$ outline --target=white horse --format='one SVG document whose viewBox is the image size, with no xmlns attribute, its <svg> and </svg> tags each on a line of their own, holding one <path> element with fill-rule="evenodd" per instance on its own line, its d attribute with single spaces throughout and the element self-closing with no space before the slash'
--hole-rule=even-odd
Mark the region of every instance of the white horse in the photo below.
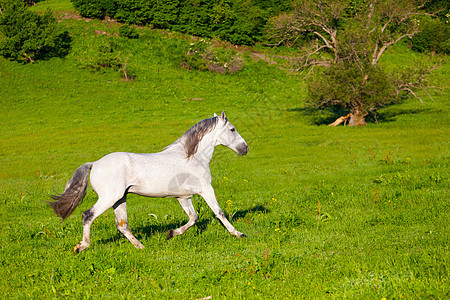
<svg viewBox="0 0 450 300">
<path fill-rule="evenodd" d="M 221 116 L 217 116 L 201 121 L 189 129 L 176 141 L 165 148 L 162 152 L 149 154 L 121 153 L 112 153 L 95 162 L 85 163 L 76 170 L 61 195 L 52 197 L 56 202 L 49 202 L 56 214 L 63 220 L 67 218 L 80 203 L 85 196 L 90 172 L 90 179 L 91 185 L 99 198 L 95 205 L 82 213 L 83 221 L 83 240 L 74 247 L 74 251 L 80 252 L 90 245 L 90 230 L 92 222 L 109 208 L 114 207 L 116 228 L 137 248 L 145 248 L 131 232 L 127 222 L 126 201 L 127 192 L 149 197 L 176 197 L 183 209 L 189 217 L 189 221 L 183 226 L 174 230 L 170 229 L 167 235 L 167 239 L 182 234 L 197 222 L 198 217 L 192 204 L 191 197 L 195 194 L 201 195 L 217 217 L 231 234 L 237 237 L 246 237 L 243 233 L 236 230 L 226 218 L 215 197 L 209 165 L 216 145 L 224 145 L 241 155 L 247 154 L 248 150 L 247 144 L 222 112 Z"/>
</svg>

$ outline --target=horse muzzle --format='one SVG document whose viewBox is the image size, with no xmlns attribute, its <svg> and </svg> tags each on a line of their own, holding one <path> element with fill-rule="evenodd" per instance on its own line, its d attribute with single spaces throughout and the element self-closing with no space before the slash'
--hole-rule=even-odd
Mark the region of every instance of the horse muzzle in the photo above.
<svg viewBox="0 0 450 300">
<path fill-rule="evenodd" d="M 237 147 L 237 152 L 239 156 L 242 156 L 247 154 L 249 150 L 249 148 L 247 144 L 245 143 L 243 143 Z"/>
</svg>

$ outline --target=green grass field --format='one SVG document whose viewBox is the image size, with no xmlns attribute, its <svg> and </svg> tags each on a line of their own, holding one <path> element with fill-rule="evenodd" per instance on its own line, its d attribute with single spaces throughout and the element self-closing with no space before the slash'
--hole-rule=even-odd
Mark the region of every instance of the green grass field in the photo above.
<svg viewBox="0 0 450 300">
<path fill-rule="evenodd" d="M 363 128 L 329 127 L 323 122 L 333 117 L 326 113 L 312 113 L 304 109 L 305 91 L 301 76 L 289 75 L 275 66 L 248 59 L 242 72 L 230 75 L 186 70 L 178 66 L 177 56 L 190 41 L 187 37 L 143 28 L 139 40 L 128 40 L 113 36 L 119 31 L 116 23 L 68 18 L 61 22 L 74 37 L 69 57 L 23 65 L 0 58 L 0 298 L 37 299 L 67 298 L 74 299 L 123 299 L 146 298 L 201 299 L 304 298 L 397 299 L 426 298 L 445 299 L 450 297 L 449 268 L 449 174 L 450 152 L 449 68 L 446 62 L 429 80 L 443 88 L 440 93 L 431 92 L 433 100 L 421 92 L 424 104 L 412 98 L 399 105 L 379 110 L 379 124 L 371 123 Z M 217 147 L 211 166 L 214 186 L 219 202 L 236 229 L 248 235 L 247 239 L 236 239 L 227 232 L 200 197 L 193 199 L 200 221 L 185 234 L 166 242 L 166 232 L 188 221 L 187 217 L 175 199 L 153 199 L 130 195 L 128 199 L 128 214 L 131 229 L 146 248 L 139 251 L 116 231 L 112 208 L 95 220 L 92 229 L 91 246 L 76 256 L 71 249 L 83 238 L 81 213 L 96 202 L 96 195 L 90 188 L 84 201 L 63 224 L 47 204 L 48 195 L 61 192 L 77 166 L 116 151 L 139 152 L 159 152 L 197 122 L 223 110 L 249 144 L 250 154 L 241 158 L 225 147 Z M 98 45 L 111 40 L 115 41 L 134 67 L 137 75 L 135 82 L 124 82 L 116 71 L 92 72 L 80 67 L 80 60 Z M 433 58 L 416 54 L 401 46 L 390 50 L 383 62 L 395 68 Z M 73 9 L 68 0 L 39 2 L 33 9 L 38 10 L 50 7 L 56 11 Z M 95 30 L 105 31 L 111 35 L 96 35 Z"/>
</svg>

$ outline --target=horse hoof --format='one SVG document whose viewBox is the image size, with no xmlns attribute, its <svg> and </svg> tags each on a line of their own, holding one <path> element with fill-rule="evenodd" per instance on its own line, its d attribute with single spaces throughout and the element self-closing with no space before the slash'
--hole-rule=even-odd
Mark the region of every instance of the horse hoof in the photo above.
<svg viewBox="0 0 450 300">
<path fill-rule="evenodd" d="M 135 248 L 140 249 L 144 249 L 145 247 L 140 243 L 136 245 L 135 244 Z"/>
<path fill-rule="evenodd" d="M 174 230 L 172 229 L 170 229 L 167 234 L 166 239 L 167 240 L 168 240 L 174 237 Z"/>
<path fill-rule="evenodd" d="M 248 237 L 246 235 L 240 232 L 236 231 L 233 235 L 237 238 L 243 238 Z"/>
<path fill-rule="evenodd" d="M 80 249 L 80 245 L 79 244 L 75 245 L 75 246 L 73 250 L 73 254 L 75 255 L 75 254 L 80 252 L 79 247 Z"/>
</svg>

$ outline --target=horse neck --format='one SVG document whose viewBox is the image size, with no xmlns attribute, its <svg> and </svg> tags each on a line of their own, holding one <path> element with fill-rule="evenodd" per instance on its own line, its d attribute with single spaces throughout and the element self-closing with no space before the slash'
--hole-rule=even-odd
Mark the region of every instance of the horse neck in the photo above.
<svg viewBox="0 0 450 300">
<path fill-rule="evenodd" d="M 194 157 L 198 160 L 200 160 L 209 164 L 212 158 L 216 144 L 215 141 L 215 136 L 214 131 L 212 131 L 204 136 L 201 141 L 200 141 L 198 146 L 197 151 L 194 155 Z"/>
</svg>

